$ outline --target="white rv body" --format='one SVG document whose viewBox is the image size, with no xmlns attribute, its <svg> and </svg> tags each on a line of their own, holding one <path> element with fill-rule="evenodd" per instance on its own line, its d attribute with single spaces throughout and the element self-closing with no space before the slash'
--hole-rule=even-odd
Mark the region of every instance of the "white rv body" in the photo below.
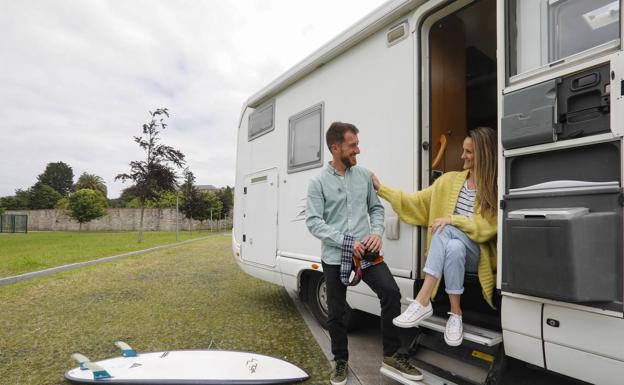
<svg viewBox="0 0 624 385">
<path fill-rule="evenodd" d="M 246 273 L 298 293 L 309 290 L 306 286 L 321 274 L 320 242 L 309 233 L 305 224 L 305 199 L 309 181 L 332 159 L 324 140 L 324 132 L 332 121 L 352 122 L 359 128 L 360 150 L 358 164 L 375 172 L 385 184 L 407 191 L 416 191 L 429 185 L 431 173 L 429 146 L 436 140 L 431 138 L 429 33 L 439 20 L 479 1 L 413 0 L 392 0 L 382 6 L 251 97 L 243 106 L 238 129 L 234 224 L 232 239 L 236 261 Z M 539 66 L 516 62 L 523 70 L 510 77 L 506 19 L 510 1 L 496 0 L 496 46 L 497 118 L 499 137 L 499 195 L 501 201 L 509 201 L 509 163 L 524 156 L 608 144 L 618 148 L 619 177 L 608 185 L 621 191 L 624 159 L 621 155 L 624 130 L 624 56 L 620 42 L 622 34 L 621 3 L 616 1 L 608 7 L 619 6 L 618 11 L 587 13 L 602 23 L 620 22 L 618 40 Z M 506 260 L 504 254 L 505 224 L 511 217 L 507 211 L 499 210 L 497 290 L 501 297 L 501 330 L 489 332 L 485 345 L 503 341 L 505 354 L 539 367 L 592 383 L 619 384 L 624 376 L 624 310 L 622 306 L 622 206 L 616 208 L 619 233 L 611 240 L 618 245 L 617 298 L 606 305 L 561 300 L 508 289 L 503 279 Z M 505 97 L 541 84 L 608 63 L 610 74 L 610 131 L 508 149 L 500 138 L 505 114 Z M 388 203 L 382 200 L 386 211 L 385 259 L 401 290 L 403 298 L 414 296 L 414 283 L 422 275 L 418 270 L 426 231 L 400 222 Z M 320 117 L 320 131 L 311 131 L 310 138 L 321 141 L 303 150 L 312 161 L 298 165 L 293 150 L 298 143 L 290 134 L 309 116 L 309 128 Z M 380 312 L 378 298 L 365 284 L 349 288 L 347 300 L 352 308 L 375 314 Z M 250 131 L 250 118 L 256 111 L 266 111 L 260 118 L 270 120 L 259 133 Z M 564 0 L 534 0 L 536 6 L 547 7 Z M 391 32 L 405 27 L 403 36 L 389 42 Z M 524 41 L 518 49 L 531 53 L 532 41 Z M 536 51 L 529 61 L 543 55 L 538 44 L 534 44 Z M 518 5 L 517 12 L 532 11 Z M 313 156 L 315 150 L 320 150 L 318 159 Z M 471 340 L 479 340 L 476 331 Z"/>
</svg>

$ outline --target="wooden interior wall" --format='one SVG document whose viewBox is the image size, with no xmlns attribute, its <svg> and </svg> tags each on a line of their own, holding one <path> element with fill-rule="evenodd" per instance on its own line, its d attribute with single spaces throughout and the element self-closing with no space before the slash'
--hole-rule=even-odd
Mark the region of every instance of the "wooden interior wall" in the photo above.
<svg viewBox="0 0 624 385">
<path fill-rule="evenodd" d="M 445 134 L 448 140 L 445 155 L 436 170 L 447 171 L 455 171 L 462 170 L 463 163 L 461 159 L 463 141 L 467 133 L 466 100 L 466 66 L 465 33 L 463 22 L 458 18 L 451 15 L 441 20 L 434 25 L 430 33 L 431 61 L 431 125 L 432 129 L 430 159 L 434 159 L 440 148 L 439 138 L 441 134 Z"/>
</svg>

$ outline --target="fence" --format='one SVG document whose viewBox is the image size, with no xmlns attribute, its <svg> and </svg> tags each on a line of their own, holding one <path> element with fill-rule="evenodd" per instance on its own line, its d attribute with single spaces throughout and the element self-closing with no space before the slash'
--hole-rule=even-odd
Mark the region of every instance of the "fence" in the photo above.
<svg viewBox="0 0 624 385">
<path fill-rule="evenodd" d="M 4 214 L 0 216 L 0 233 L 13 233 L 20 232 L 27 233 L 28 223 L 28 215 L 11 214 Z"/>
</svg>

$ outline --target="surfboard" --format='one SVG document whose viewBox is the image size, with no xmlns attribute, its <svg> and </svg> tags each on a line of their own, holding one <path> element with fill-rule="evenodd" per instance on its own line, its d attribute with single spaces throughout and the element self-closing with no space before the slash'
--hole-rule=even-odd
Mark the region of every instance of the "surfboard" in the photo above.
<svg viewBox="0 0 624 385">
<path fill-rule="evenodd" d="M 298 383 L 306 380 L 310 377 L 306 372 L 293 364 L 277 358 L 256 353 L 220 350 L 180 350 L 144 353 L 139 354 L 123 342 L 117 342 L 118 346 L 122 349 L 122 356 L 95 362 L 80 354 L 74 354 L 73 356 L 81 365 L 66 372 L 64 377 L 70 382 L 80 384 L 140 384 L 147 385 L 170 384 L 190 384 L 199 385 L 218 384 L 241 385 Z"/>
</svg>

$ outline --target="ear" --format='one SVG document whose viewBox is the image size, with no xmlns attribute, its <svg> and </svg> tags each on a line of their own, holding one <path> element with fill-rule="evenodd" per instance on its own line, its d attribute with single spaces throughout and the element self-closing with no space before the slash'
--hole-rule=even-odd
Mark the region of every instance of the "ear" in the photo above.
<svg viewBox="0 0 624 385">
<path fill-rule="evenodd" d="M 338 144 L 336 143 L 334 143 L 330 145 L 330 153 L 332 153 L 337 152 L 339 148 L 338 149 Z"/>
</svg>

